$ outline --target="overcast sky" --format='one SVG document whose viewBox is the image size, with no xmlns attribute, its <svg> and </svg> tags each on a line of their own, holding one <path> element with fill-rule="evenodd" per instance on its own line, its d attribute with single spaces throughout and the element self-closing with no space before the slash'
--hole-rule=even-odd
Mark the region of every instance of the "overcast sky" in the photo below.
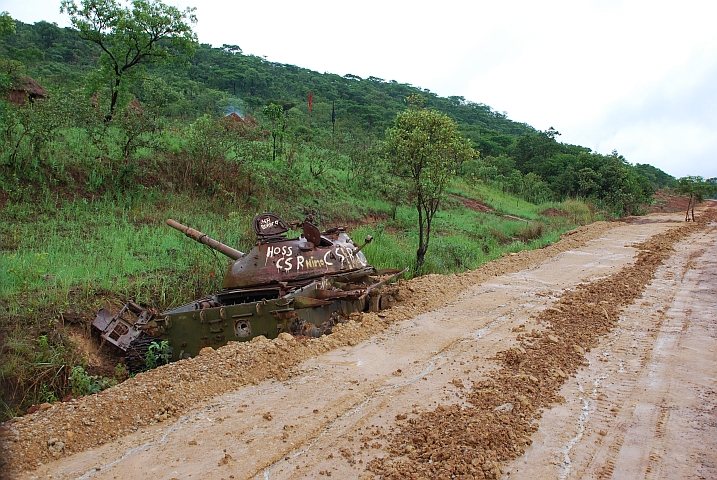
<svg viewBox="0 0 717 480">
<path fill-rule="evenodd" d="M 197 7 L 197 32 L 201 43 L 239 45 L 245 53 L 264 56 L 270 61 L 291 64 L 321 72 L 378 77 L 427 89 L 441 96 L 457 95 L 505 113 L 513 120 L 544 130 L 552 126 L 562 133 L 559 141 L 585 146 L 605 155 L 615 149 L 632 163 L 649 163 L 676 177 L 691 175 L 717 178 L 717 1 L 648 1 L 519 1 L 421 0 L 305 1 L 167 0 L 168 5 Z M 59 0 L 0 0 L 0 10 L 28 24 L 44 20 L 68 27 L 68 16 L 59 14 Z"/>
</svg>

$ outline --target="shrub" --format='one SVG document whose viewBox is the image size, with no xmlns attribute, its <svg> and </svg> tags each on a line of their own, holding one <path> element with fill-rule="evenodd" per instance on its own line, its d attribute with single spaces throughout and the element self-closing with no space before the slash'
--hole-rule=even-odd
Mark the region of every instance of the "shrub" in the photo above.
<svg viewBox="0 0 717 480">
<path fill-rule="evenodd" d="M 168 341 L 164 340 L 159 343 L 155 342 L 151 343 L 145 356 L 145 363 L 148 369 L 153 369 L 160 365 L 164 365 L 170 362 L 171 352 Z"/>
<path fill-rule="evenodd" d="M 82 366 L 76 366 L 71 369 L 70 382 L 73 396 L 76 397 L 94 394 L 109 387 L 117 383 L 113 380 L 105 377 L 89 375 Z"/>
</svg>

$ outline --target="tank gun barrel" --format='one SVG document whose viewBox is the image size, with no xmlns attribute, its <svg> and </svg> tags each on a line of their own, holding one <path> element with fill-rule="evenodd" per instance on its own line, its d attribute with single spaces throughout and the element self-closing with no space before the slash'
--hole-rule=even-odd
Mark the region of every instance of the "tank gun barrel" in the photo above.
<svg viewBox="0 0 717 480">
<path fill-rule="evenodd" d="M 183 233 L 187 236 L 198 242 L 206 245 L 235 260 L 237 260 L 244 256 L 244 253 L 215 240 L 201 232 L 179 223 L 171 219 L 167 219 L 166 223 L 173 228 Z"/>
</svg>

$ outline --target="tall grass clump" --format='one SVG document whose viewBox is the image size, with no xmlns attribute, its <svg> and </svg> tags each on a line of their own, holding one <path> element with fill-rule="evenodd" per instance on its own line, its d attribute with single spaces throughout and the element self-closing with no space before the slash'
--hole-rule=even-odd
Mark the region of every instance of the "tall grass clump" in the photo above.
<svg viewBox="0 0 717 480">
<path fill-rule="evenodd" d="M 590 203 L 579 199 L 567 199 L 561 203 L 559 208 L 567 213 L 572 223 L 579 225 L 586 225 L 600 219 L 603 215 L 597 215 L 595 210 Z"/>
</svg>

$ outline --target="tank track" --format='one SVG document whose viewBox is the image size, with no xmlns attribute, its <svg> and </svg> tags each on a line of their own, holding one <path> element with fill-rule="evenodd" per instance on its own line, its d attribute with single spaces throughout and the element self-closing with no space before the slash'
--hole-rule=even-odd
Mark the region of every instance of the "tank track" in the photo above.
<svg viewBox="0 0 717 480">
<path fill-rule="evenodd" d="M 147 335 L 143 335 L 133 340 L 130 344 L 125 357 L 125 365 L 128 373 L 133 374 L 148 370 L 145 359 L 150 346 L 153 343 L 161 344 L 162 339 L 160 338 Z M 161 364 L 161 360 L 158 360 L 158 365 Z"/>
</svg>

